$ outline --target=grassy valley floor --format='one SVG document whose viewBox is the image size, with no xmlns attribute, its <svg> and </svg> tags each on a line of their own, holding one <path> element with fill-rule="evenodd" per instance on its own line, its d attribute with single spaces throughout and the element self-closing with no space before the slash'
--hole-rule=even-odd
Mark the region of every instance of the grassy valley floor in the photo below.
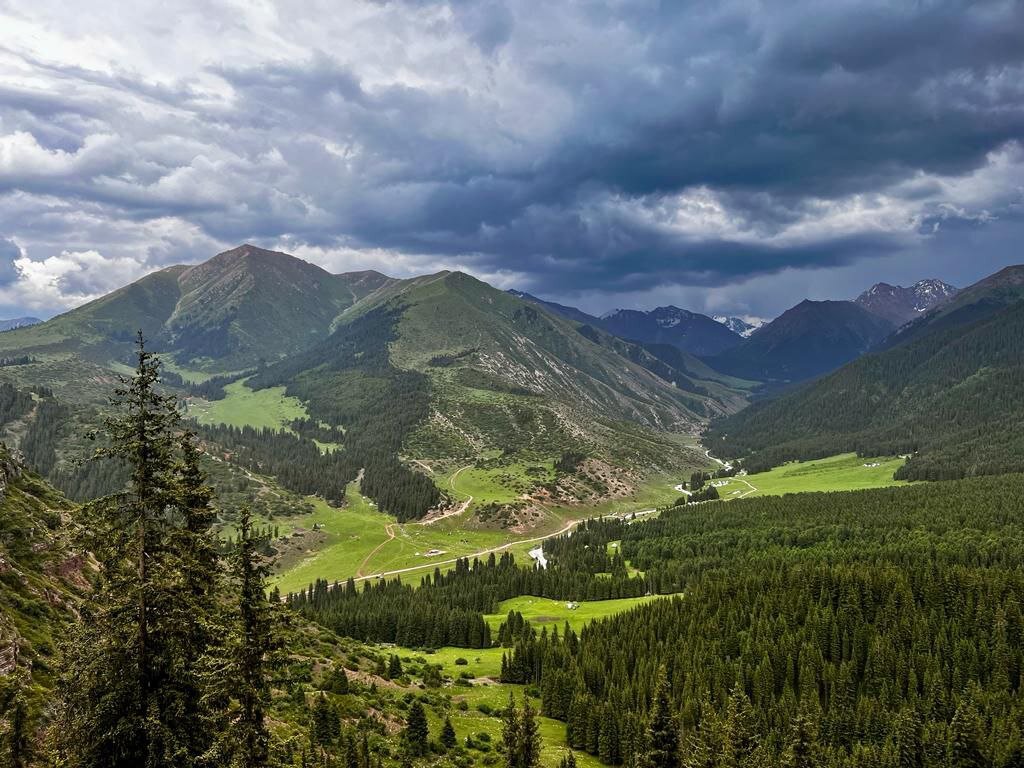
<svg viewBox="0 0 1024 768">
<path fill-rule="evenodd" d="M 884 487 L 909 484 L 893 478 L 895 471 L 905 463 L 905 459 L 897 457 L 862 458 L 853 453 L 847 453 L 821 459 L 801 462 L 791 462 L 768 471 L 714 482 L 723 483 L 718 488 L 721 498 L 726 499 L 820 491 L 842 491 Z"/>
</svg>

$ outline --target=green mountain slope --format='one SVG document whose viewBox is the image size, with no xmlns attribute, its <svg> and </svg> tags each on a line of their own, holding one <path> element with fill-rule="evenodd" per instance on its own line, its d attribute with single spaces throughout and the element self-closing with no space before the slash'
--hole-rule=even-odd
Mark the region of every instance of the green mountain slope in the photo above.
<svg viewBox="0 0 1024 768">
<path fill-rule="evenodd" d="M 318 344 L 259 372 L 249 383 L 254 389 L 285 385 L 287 393 L 307 403 L 310 417 L 345 429 L 345 451 L 353 457 L 351 467 L 365 467 L 364 492 L 378 500 L 386 484 L 414 487 L 414 479 L 399 480 L 402 469 L 382 456 L 401 455 L 411 459 L 475 460 L 483 454 L 497 454 L 504 461 L 551 461 L 568 452 L 606 461 L 619 471 L 649 472 L 668 469 L 680 461 L 680 451 L 664 433 L 695 431 L 708 416 L 734 411 L 744 402 L 739 390 L 722 380 L 696 378 L 708 370 L 694 360 L 693 370 L 680 370 L 637 345 L 549 312 L 462 273 L 442 273 L 389 284 L 344 312 L 333 335 Z M 411 508 L 391 509 L 401 517 L 416 516 Z"/>
<path fill-rule="evenodd" d="M 48 687 L 53 679 L 57 637 L 61 627 L 73 621 L 76 604 L 86 589 L 85 573 L 88 568 L 85 558 L 70 545 L 64 532 L 74 505 L 29 471 L 0 443 L 0 694 L 5 684 L 28 678 L 37 686 Z"/>
<path fill-rule="evenodd" d="M 747 456 L 749 467 L 764 467 L 799 458 L 816 458 L 840 451 L 855 450 L 867 455 L 914 454 L 898 475 L 906 479 L 936 479 L 1024 470 L 1024 301 L 1013 301 L 1017 294 L 1016 270 L 1005 270 L 971 289 L 926 317 L 908 339 L 881 352 L 866 355 L 829 376 L 776 400 L 756 404 L 746 411 L 716 423 L 708 435 L 711 448 L 733 457 Z"/>
<path fill-rule="evenodd" d="M 273 368 L 259 379 L 258 386 L 294 380 L 303 371 L 318 370 L 317 384 L 309 383 L 303 390 L 326 411 L 328 395 L 314 392 L 326 388 L 327 372 L 355 366 L 367 372 L 390 365 L 399 370 L 425 372 L 433 381 L 456 387 L 544 399 L 615 419 L 627 420 L 662 429 L 691 430 L 704 417 L 734 410 L 738 403 L 735 391 L 716 380 L 701 381 L 660 361 L 641 347 L 556 315 L 462 273 L 444 273 L 391 284 L 345 312 L 333 337 Z M 694 365 L 702 374 L 708 370 L 694 359 Z"/>
<path fill-rule="evenodd" d="M 76 499 L 117 488 L 118 477 L 84 475 L 72 465 L 90 450 L 79 437 L 98 419 L 116 372 L 122 373 L 135 332 L 141 327 L 152 349 L 170 363 L 164 380 L 198 414 L 229 411 L 210 407 L 217 401 L 248 399 L 272 407 L 284 393 L 294 398 L 289 417 L 270 426 L 290 430 L 290 435 L 237 434 L 210 421 L 200 432 L 221 467 L 237 463 L 254 484 L 253 472 L 272 476 L 289 491 L 335 499 L 362 470 L 364 493 L 404 521 L 450 501 L 414 460 L 459 463 L 441 468 L 441 475 L 482 456 L 533 469 L 527 490 L 579 486 L 575 481 L 553 482 L 549 475 L 563 454 L 596 461 L 584 469 L 598 498 L 612 485 L 621 491 L 646 476 L 693 463 L 673 434 L 694 434 L 709 418 L 736 411 L 745 404 L 746 383 L 717 373 L 688 353 L 646 347 L 552 312 L 456 271 L 397 281 L 371 271 L 334 275 L 294 257 L 244 245 L 192 267 L 170 267 L 40 325 L 2 334 L 0 355 L 29 357 L 29 364 L 0 368 L 0 380 L 24 392 L 42 384 L 46 408 L 34 410 L 15 431 L 33 431 L 46 445 L 47 476 Z M 239 409 L 230 420 L 236 429 L 254 424 Z M 252 398 L 252 391 L 283 387 Z M 48 415 L 44 431 L 35 413 Z M 527 497 L 517 486 L 512 498 Z"/>
<path fill-rule="evenodd" d="M 306 348 L 328 335 L 338 314 L 392 279 L 375 272 L 359 272 L 335 275 L 292 256 L 243 245 L 195 266 L 173 266 L 155 273 L 42 324 L 9 332 L 0 339 L 0 350 L 51 353 L 71 352 L 98 362 L 121 359 L 138 329 L 143 330 L 155 348 L 172 355 L 180 364 L 212 371 L 240 370 Z"/>
</svg>

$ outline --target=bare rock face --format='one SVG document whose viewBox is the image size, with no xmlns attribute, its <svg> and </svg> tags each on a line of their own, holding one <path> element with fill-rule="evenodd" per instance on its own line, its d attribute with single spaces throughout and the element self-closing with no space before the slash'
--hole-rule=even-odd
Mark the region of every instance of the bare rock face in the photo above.
<svg viewBox="0 0 1024 768">
<path fill-rule="evenodd" d="M 16 630 L 7 619 L 0 615 L 0 676 L 9 676 L 17 670 L 20 653 L 20 637 Z"/>
</svg>

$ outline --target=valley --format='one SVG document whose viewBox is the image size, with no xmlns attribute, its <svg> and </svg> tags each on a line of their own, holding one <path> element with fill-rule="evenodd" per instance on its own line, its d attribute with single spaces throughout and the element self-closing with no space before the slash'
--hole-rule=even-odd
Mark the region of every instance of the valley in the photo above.
<svg viewBox="0 0 1024 768">
<path fill-rule="evenodd" d="M 854 302 L 809 302 L 741 336 L 719 321 L 672 307 L 598 318 L 449 271 L 401 280 L 361 273 L 333 276 L 291 257 L 243 245 L 195 268 L 166 270 L 56 319 L 0 334 L 0 348 L 18 364 L 0 367 L 0 418 L 8 441 L 40 475 L 73 498 L 62 518 L 102 514 L 94 499 L 124 488 L 133 458 L 104 436 L 112 412 L 106 396 L 119 379 L 138 387 L 127 322 L 145 322 L 167 422 L 195 432 L 195 453 L 173 448 L 172 497 L 201 475 L 210 485 L 208 545 L 233 564 L 245 546 L 267 575 L 256 592 L 269 608 L 287 613 L 288 679 L 277 679 L 267 695 L 279 763 L 294 766 L 308 749 L 325 765 L 377 751 L 391 761 L 404 756 L 414 707 L 421 704 L 430 735 L 452 726 L 455 746 L 429 746 L 439 763 L 488 768 L 500 759 L 509 698 L 535 703 L 543 768 L 559 768 L 570 753 L 579 766 L 632 765 L 643 755 L 647 708 L 660 669 L 673 670 L 675 717 L 708 752 L 720 749 L 730 708 L 747 707 L 767 765 L 791 749 L 776 736 L 817 699 L 815 748 L 844 768 L 853 749 L 881 751 L 878 740 L 835 730 L 844 705 L 829 692 L 840 676 L 860 679 L 857 700 L 891 722 L 895 701 L 879 694 L 876 667 L 893 658 L 890 595 L 915 616 L 914 633 L 929 623 L 977 643 L 984 632 L 937 608 L 925 572 L 970 593 L 962 568 L 999 586 L 1010 602 L 976 600 L 1011 639 L 1024 627 L 1011 606 L 1019 585 L 1002 564 L 1013 560 L 1020 494 L 1009 447 L 1017 433 L 994 429 L 997 418 L 1016 419 L 1017 274 L 960 291 L 937 285 L 880 288 Z M 980 686 L 976 701 L 1000 735 L 1019 704 L 967 661 L 955 657 L 956 675 Z M 53 685 L 44 663 L 58 655 L 53 628 L 34 634 L 19 614 L 15 644 L 44 662 L 33 671 L 40 697 Z M 903 664 L 953 703 L 952 671 L 934 672 L 939 647 L 917 646 Z M 248 286 L 229 322 L 203 291 L 228 278 Z M 948 712 L 922 711 L 919 739 L 940 743 L 961 703 Z M 926 427 L 929 407 L 971 438 L 955 445 Z M 270 287 L 286 273 L 302 309 L 278 307 Z M 79 577 L 43 588 L 82 601 Z M 935 466 L 995 477 L 946 482 Z M 290 341 L 261 344 L 268 316 Z M 911 424 L 897 440 L 883 421 Z M 105 557 L 104 543 L 72 529 Z M 98 446 L 113 458 L 83 462 Z M 56 627 L 71 619 L 62 610 L 46 620 Z M 1023 667 L 1007 650 L 1008 676 Z M 891 335 L 894 317 L 913 320 Z M 964 455 L 989 458 L 960 465 Z"/>
</svg>

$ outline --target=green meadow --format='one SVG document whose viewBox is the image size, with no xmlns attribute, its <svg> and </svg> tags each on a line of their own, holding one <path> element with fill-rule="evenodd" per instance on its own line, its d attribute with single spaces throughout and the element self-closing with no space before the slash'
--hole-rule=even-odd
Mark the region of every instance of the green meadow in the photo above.
<svg viewBox="0 0 1024 768">
<path fill-rule="evenodd" d="M 817 460 L 788 463 L 765 472 L 730 479 L 728 483 L 718 488 L 723 499 L 818 491 L 845 491 L 908 484 L 903 481 L 894 480 L 893 474 L 906 460 L 896 457 L 862 458 L 851 452 Z"/>
<path fill-rule="evenodd" d="M 570 608 L 570 603 L 532 596 L 521 596 L 500 602 L 498 613 L 484 615 L 491 629 L 495 634 L 509 611 L 516 611 L 539 629 L 545 626 L 551 628 L 556 627 L 561 631 L 566 622 L 575 631 L 580 631 L 587 623 L 614 615 L 651 601 L 661 599 L 665 595 L 655 595 L 642 597 L 578 602 L 575 608 Z"/>
<path fill-rule="evenodd" d="M 496 682 L 501 670 L 501 659 L 507 648 L 470 649 L 446 647 L 428 652 L 404 648 L 393 649 L 404 660 L 417 659 L 442 666 L 442 673 L 458 682 L 445 689 L 454 705 L 450 711 L 450 718 L 460 742 L 470 735 L 479 741 L 479 734 L 488 734 L 493 745 L 500 742 L 502 721 L 495 714 L 507 705 L 511 693 L 520 702 L 525 690 L 523 686 Z M 663 596 L 584 602 L 572 611 L 564 603 L 541 598 L 519 597 L 501 602 L 499 612 L 485 617 L 495 632 L 509 610 L 518 610 L 535 625 L 555 624 L 561 629 L 566 620 L 576 632 L 589 622 L 614 615 Z M 565 723 L 540 716 L 538 720 L 543 741 L 541 761 L 546 768 L 553 768 L 569 752 L 565 740 Z M 576 751 L 577 764 L 590 768 L 602 765 L 595 757 Z M 432 734 L 439 732 L 443 721 L 428 709 L 428 721 Z M 540 702 L 534 698 L 530 704 L 539 710 Z"/>
<path fill-rule="evenodd" d="M 224 386 L 226 395 L 222 400 L 208 401 L 195 398 L 191 399 L 188 408 L 188 414 L 201 423 L 210 425 L 225 424 L 236 427 L 251 426 L 257 428 L 284 429 L 293 420 L 307 417 L 307 411 L 300 400 L 286 395 L 284 386 L 253 391 L 247 387 L 244 379 Z"/>
</svg>

